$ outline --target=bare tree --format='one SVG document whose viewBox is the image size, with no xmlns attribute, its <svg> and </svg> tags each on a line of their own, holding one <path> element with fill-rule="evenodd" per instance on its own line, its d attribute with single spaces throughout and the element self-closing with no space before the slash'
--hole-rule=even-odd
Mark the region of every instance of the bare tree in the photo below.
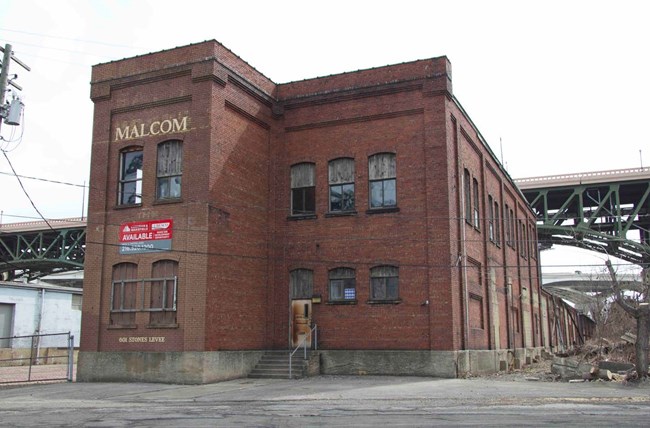
<svg viewBox="0 0 650 428">
<path fill-rule="evenodd" d="M 606 260 L 606 265 L 613 283 L 615 302 L 636 320 L 636 342 L 635 346 L 636 362 L 636 367 L 639 380 L 648 377 L 648 366 L 649 364 L 648 355 L 650 332 L 650 268 L 645 267 L 642 271 L 642 282 L 641 289 L 634 292 L 636 298 L 631 299 L 623 293 L 629 289 L 620 284 L 610 261 Z"/>
</svg>

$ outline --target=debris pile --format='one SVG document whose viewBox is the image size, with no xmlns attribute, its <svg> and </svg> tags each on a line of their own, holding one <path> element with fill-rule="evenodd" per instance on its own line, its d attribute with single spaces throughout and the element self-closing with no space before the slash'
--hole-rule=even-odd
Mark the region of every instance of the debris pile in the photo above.
<svg viewBox="0 0 650 428">
<path fill-rule="evenodd" d="M 558 374 L 561 378 L 572 382 L 581 381 L 611 381 L 626 382 L 638 380 L 638 376 L 635 369 L 635 350 L 633 341 L 626 338 L 616 342 L 601 338 L 602 339 L 591 340 L 567 353 L 559 353 L 555 355 L 551 369 L 553 373 Z"/>
</svg>

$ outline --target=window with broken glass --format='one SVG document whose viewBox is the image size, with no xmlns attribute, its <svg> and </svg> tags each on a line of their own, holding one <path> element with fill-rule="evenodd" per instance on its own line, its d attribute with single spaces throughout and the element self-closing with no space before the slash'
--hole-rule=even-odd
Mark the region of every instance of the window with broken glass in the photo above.
<svg viewBox="0 0 650 428">
<path fill-rule="evenodd" d="M 142 196 L 143 160 L 143 152 L 141 147 L 125 149 L 120 155 L 120 170 L 118 196 L 118 205 L 134 205 L 141 204 Z"/>
<path fill-rule="evenodd" d="M 172 140 L 158 144 L 157 161 L 157 200 L 177 199 L 181 197 L 182 167 L 183 153 L 181 141 Z"/>
<path fill-rule="evenodd" d="M 329 212 L 349 212 L 354 211 L 355 207 L 355 175 L 354 159 L 350 158 L 341 158 L 329 161 L 329 176 L 330 198 Z"/>
<path fill-rule="evenodd" d="M 380 153 L 369 157 L 368 166 L 369 164 L 369 179 L 370 209 L 397 207 L 396 192 L 396 156 L 392 153 Z"/>
<path fill-rule="evenodd" d="M 371 282 L 370 299 L 373 301 L 384 301 L 393 302 L 399 300 L 399 293 L 398 282 L 399 278 L 398 271 L 398 267 L 392 266 L 378 266 L 370 269 Z"/>
<path fill-rule="evenodd" d="M 355 270 L 351 268 L 342 268 L 331 269 L 329 272 L 329 302 L 356 302 L 356 279 Z"/>
<path fill-rule="evenodd" d="M 315 164 L 311 163 L 300 163 L 291 167 L 291 214 L 295 216 L 315 215 Z"/>
</svg>

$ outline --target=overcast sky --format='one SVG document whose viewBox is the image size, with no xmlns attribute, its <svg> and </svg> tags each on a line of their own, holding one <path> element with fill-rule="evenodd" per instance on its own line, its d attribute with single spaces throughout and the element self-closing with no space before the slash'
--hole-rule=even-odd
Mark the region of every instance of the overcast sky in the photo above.
<svg viewBox="0 0 650 428">
<path fill-rule="evenodd" d="M 337 1 L 184 1 L 0 0 L 0 45 L 11 44 L 16 56 L 33 69 L 29 73 L 13 62 L 10 73 L 17 73 L 25 108 L 24 124 L 16 128 L 2 124 L 1 143 L 18 174 L 81 185 L 88 181 L 93 106 L 89 98 L 91 65 L 212 39 L 216 39 L 275 82 L 279 83 L 444 55 L 450 59 L 453 69 L 453 91 L 493 150 L 514 178 L 575 172 L 650 166 L 648 123 L 650 115 L 650 1 L 408 1 Z M 22 181 L 37 208 L 48 218 L 79 217 L 85 207 L 83 188 L 28 179 Z M 4 157 L 0 155 L 0 207 L 3 223 L 27 220 L 38 215 L 24 194 Z"/>
</svg>

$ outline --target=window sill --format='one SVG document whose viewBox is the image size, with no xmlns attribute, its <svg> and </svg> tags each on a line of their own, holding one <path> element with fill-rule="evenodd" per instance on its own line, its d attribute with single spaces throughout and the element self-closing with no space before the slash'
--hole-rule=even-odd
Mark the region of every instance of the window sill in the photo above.
<svg viewBox="0 0 650 428">
<path fill-rule="evenodd" d="M 184 199 L 180 198 L 170 198 L 168 199 L 159 199 L 153 202 L 153 205 L 164 205 L 169 204 L 182 203 Z"/>
<path fill-rule="evenodd" d="M 109 325 L 108 328 L 110 330 L 116 330 L 133 329 L 137 329 L 137 325 Z"/>
<path fill-rule="evenodd" d="M 291 215 L 287 217 L 287 220 L 294 221 L 303 220 L 316 219 L 318 215 L 314 214 L 304 214 L 302 215 Z"/>
<path fill-rule="evenodd" d="M 386 207 L 382 208 L 371 208 L 367 210 L 366 209 L 366 214 L 376 214 L 391 213 L 395 213 L 400 211 L 400 207 Z"/>
<path fill-rule="evenodd" d="M 328 305 L 355 305 L 358 303 L 356 299 L 354 300 L 341 300 L 329 301 L 325 304 Z"/>
<path fill-rule="evenodd" d="M 365 302 L 368 304 L 374 305 L 378 305 L 387 304 L 385 305 L 391 304 L 396 305 L 401 303 L 402 301 L 401 299 L 397 299 L 395 300 L 369 300 Z"/>
<path fill-rule="evenodd" d="M 115 210 L 119 210 L 133 208 L 138 208 L 142 207 L 142 203 L 138 203 L 140 204 L 128 204 L 116 205 L 113 207 Z"/>
<path fill-rule="evenodd" d="M 176 322 L 175 324 L 150 324 L 146 325 L 147 330 L 148 329 L 175 329 L 179 328 L 179 326 Z"/>
<path fill-rule="evenodd" d="M 324 216 L 327 218 L 336 217 L 340 217 L 355 216 L 358 214 L 357 211 L 329 211 L 331 212 L 327 212 Z"/>
</svg>

